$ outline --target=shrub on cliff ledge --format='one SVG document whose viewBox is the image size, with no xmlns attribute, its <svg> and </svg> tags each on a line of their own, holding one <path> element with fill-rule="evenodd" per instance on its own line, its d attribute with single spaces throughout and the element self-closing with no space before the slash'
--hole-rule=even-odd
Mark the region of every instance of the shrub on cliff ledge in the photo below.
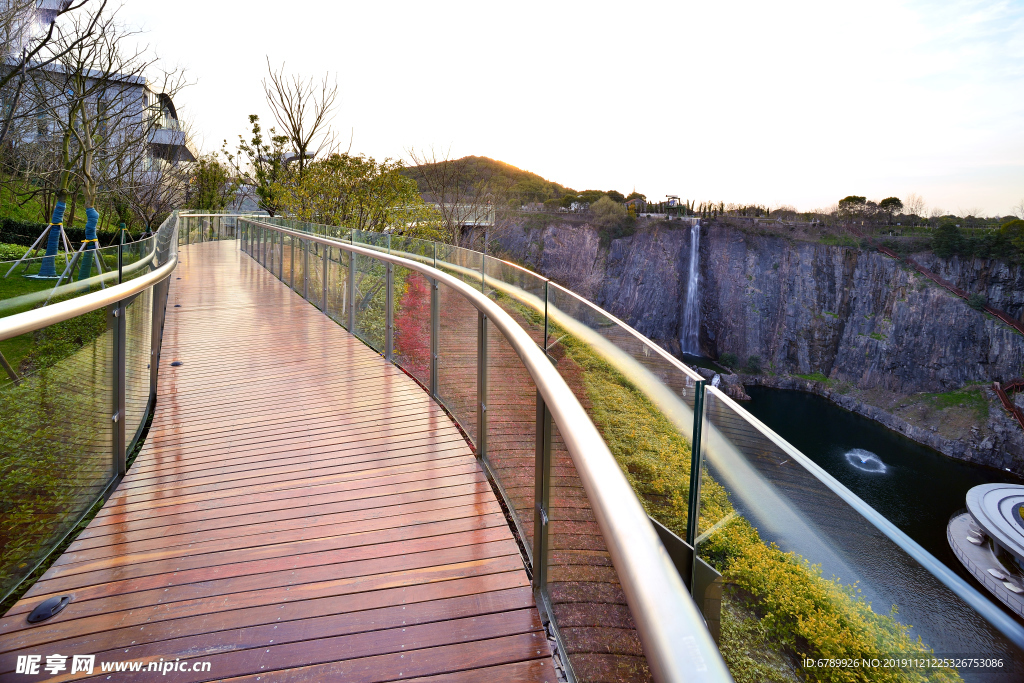
<svg viewBox="0 0 1024 683">
<path fill-rule="evenodd" d="M 965 244 L 965 239 L 959 228 L 954 223 L 946 222 L 941 225 L 935 232 L 932 242 L 932 246 L 935 254 L 943 258 L 948 258 L 953 255 L 963 251 Z"/>
<path fill-rule="evenodd" d="M 601 238 L 602 245 L 606 245 L 613 240 L 632 235 L 635 229 L 635 217 L 629 215 L 625 207 L 604 195 L 590 206 L 590 211 Z"/>
</svg>

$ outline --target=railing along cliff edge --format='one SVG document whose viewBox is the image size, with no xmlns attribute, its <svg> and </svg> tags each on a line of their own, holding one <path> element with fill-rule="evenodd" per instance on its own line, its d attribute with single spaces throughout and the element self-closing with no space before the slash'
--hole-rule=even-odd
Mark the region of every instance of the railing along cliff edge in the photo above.
<svg viewBox="0 0 1024 683">
<path fill-rule="evenodd" d="M 424 263 L 334 239 L 317 236 L 260 221 L 244 220 L 249 226 L 381 261 L 388 265 L 388 279 L 395 265 L 427 276 L 435 289 L 441 283 L 464 297 L 478 312 L 478 343 L 487 336 L 487 325 L 493 325 L 504 335 L 537 386 L 537 472 L 550 471 L 550 423 L 555 424 L 581 478 L 628 603 L 651 671 L 656 681 L 728 681 L 732 679 L 712 638 L 647 515 L 597 429 L 544 351 L 506 311 L 468 283 Z M 543 605 L 545 585 L 547 510 L 544 503 L 550 476 L 540 475 L 536 481 L 538 493 L 535 517 L 533 552 L 534 584 Z M 393 349 L 391 308 L 389 304 L 385 357 L 391 360 Z M 434 327 L 438 312 L 433 305 Z M 432 384 L 436 383 L 436 372 L 432 371 Z"/>
</svg>

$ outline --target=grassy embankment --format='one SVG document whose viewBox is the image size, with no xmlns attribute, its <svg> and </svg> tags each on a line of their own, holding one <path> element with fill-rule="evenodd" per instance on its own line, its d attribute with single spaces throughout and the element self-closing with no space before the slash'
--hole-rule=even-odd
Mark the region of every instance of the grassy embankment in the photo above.
<svg viewBox="0 0 1024 683">
<path fill-rule="evenodd" d="M 819 568 L 795 553 L 787 553 L 762 539 L 757 530 L 744 518 L 737 515 L 701 544 L 700 555 L 722 573 L 728 587 L 723 612 L 722 653 L 738 683 L 804 680 L 842 683 L 858 681 L 959 681 L 954 670 L 888 671 L 877 669 L 799 669 L 799 660 L 804 657 L 847 658 L 881 658 L 889 653 L 931 653 L 927 645 L 909 635 L 910 627 L 896 620 L 895 613 L 876 613 L 853 586 L 823 576 Z M 685 535 L 690 469 L 690 444 L 643 393 L 583 342 L 560 330 L 552 330 L 552 336 L 560 336 L 566 359 L 581 366 L 584 389 L 591 416 L 649 514 L 680 535 Z M 701 532 L 734 512 L 727 490 L 707 476 L 702 487 Z M 523 315 L 537 323 L 537 312 L 516 306 Z"/>
<path fill-rule="evenodd" d="M 906 395 L 879 389 L 864 390 L 858 389 L 850 382 L 837 380 L 827 377 L 820 372 L 806 374 L 792 374 L 796 378 L 818 383 L 841 394 L 848 394 L 860 401 L 882 409 L 914 426 L 926 428 L 934 427 L 939 436 L 949 439 L 968 438 L 972 429 L 981 428 L 983 433 L 989 433 L 985 425 L 988 420 L 991 409 L 1002 410 L 997 399 L 990 400 L 985 394 L 990 382 L 971 382 L 960 388 L 944 392 L 923 392 Z"/>
</svg>

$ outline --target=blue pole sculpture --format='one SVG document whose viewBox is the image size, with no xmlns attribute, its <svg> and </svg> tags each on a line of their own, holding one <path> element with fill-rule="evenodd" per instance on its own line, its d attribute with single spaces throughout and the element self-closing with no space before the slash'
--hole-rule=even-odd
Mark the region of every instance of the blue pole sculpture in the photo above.
<svg viewBox="0 0 1024 683">
<path fill-rule="evenodd" d="M 52 214 L 45 255 L 41 265 L 38 277 L 47 278 L 56 278 L 57 274 L 55 266 L 55 258 L 59 248 L 61 233 L 63 229 L 62 223 L 66 205 L 64 201 L 58 201 Z"/>
<path fill-rule="evenodd" d="M 91 276 L 93 254 L 91 252 L 95 250 L 98 244 L 96 227 L 98 222 L 99 214 L 95 208 L 90 207 L 86 209 L 87 222 L 86 222 L 84 246 L 79 276 L 79 280 L 87 278 Z"/>
</svg>

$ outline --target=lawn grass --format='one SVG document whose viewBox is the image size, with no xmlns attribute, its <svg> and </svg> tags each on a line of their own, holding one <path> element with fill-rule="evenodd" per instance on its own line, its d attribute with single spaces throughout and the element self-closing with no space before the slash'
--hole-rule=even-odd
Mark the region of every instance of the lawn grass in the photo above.
<svg viewBox="0 0 1024 683">
<path fill-rule="evenodd" d="M 940 393 L 927 393 L 920 396 L 921 400 L 936 409 L 941 410 L 956 408 L 972 412 L 979 421 L 984 421 L 988 418 L 989 404 L 983 390 L 988 382 L 968 385 L 956 390 Z"/>
<path fill-rule="evenodd" d="M 808 374 L 794 374 L 793 376 L 809 381 L 819 382 L 827 384 L 831 384 L 831 380 L 819 371 Z"/>
</svg>

